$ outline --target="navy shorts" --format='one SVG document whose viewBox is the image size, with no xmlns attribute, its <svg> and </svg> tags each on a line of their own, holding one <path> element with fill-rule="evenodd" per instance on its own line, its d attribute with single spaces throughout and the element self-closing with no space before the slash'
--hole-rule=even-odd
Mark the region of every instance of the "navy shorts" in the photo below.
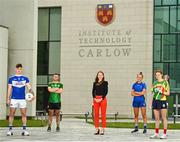
<svg viewBox="0 0 180 142">
<path fill-rule="evenodd" d="M 146 104 L 144 96 L 135 96 L 133 100 L 132 106 L 135 108 L 147 107 L 146 106 Z"/>
<path fill-rule="evenodd" d="M 152 106 L 153 109 L 167 109 L 168 106 L 167 101 L 165 101 L 157 100 L 153 99 Z"/>
<path fill-rule="evenodd" d="M 60 110 L 61 108 L 61 103 L 49 103 L 48 108 L 48 109 L 53 110 Z"/>
</svg>

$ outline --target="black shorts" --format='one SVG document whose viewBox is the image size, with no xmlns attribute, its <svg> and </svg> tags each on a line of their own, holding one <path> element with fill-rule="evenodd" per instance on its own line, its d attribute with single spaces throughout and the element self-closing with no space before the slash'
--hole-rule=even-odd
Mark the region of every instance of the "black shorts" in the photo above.
<svg viewBox="0 0 180 142">
<path fill-rule="evenodd" d="M 61 103 L 49 103 L 48 108 L 48 109 L 53 110 L 60 110 L 61 108 Z"/>
<path fill-rule="evenodd" d="M 167 101 L 155 100 L 153 100 L 152 107 L 154 109 L 167 109 L 168 106 Z"/>
</svg>

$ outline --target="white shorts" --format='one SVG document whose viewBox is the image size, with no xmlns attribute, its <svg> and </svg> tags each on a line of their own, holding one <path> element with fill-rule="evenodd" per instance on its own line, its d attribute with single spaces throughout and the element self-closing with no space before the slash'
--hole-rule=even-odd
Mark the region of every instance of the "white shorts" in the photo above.
<svg viewBox="0 0 180 142">
<path fill-rule="evenodd" d="M 11 98 L 10 107 L 15 108 L 19 108 L 17 107 L 22 108 L 26 108 L 26 104 L 27 106 L 26 100 L 22 99 L 24 100 L 18 99 L 12 99 Z"/>
</svg>

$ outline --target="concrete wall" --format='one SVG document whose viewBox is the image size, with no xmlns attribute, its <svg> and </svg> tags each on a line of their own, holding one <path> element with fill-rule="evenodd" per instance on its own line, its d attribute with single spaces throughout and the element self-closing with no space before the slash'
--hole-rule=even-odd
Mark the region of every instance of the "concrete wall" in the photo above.
<svg viewBox="0 0 180 142">
<path fill-rule="evenodd" d="M 8 28 L 7 28 L 0 26 L 0 70 L 1 68 L 0 75 L 0 87 L 1 85 L 0 92 L 0 119 L 5 119 L 6 117 L 6 98 L 7 82 L 7 71 L 8 55 Z"/>
<path fill-rule="evenodd" d="M 132 117 L 133 115 L 131 104 L 132 100 L 130 93 L 131 89 L 131 85 L 135 82 L 136 74 L 141 71 L 144 73 L 145 81 L 148 87 L 147 100 L 149 100 L 150 85 L 152 81 L 152 53 L 153 17 L 153 0 L 110 0 L 106 1 L 92 0 L 91 1 L 87 0 L 39 0 L 38 3 L 39 7 L 62 6 L 62 20 L 61 67 L 62 82 L 64 83 L 64 92 L 62 98 L 62 107 L 63 112 L 85 112 L 91 110 L 92 99 L 91 92 L 93 82 L 97 71 L 102 70 L 105 72 L 106 79 L 109 83 L 108 104 L 108 112 L 119 112 L 120 116 L 125 117 Z M 114 4 L 115 8 L 115 19 L 109 26 L 103 26 L 98 23 L 96 17 L 96 8 L 99 3 Z M 101 40 L 103 39 L 105 43 L 97 43 L 97 40 Z M 151 116 L 151 111 L 148 109 L 148 115 Z"/>
<path fill-rule="evenodd" d="M 8 67 L 8 76 L 14 75 L 15 69 L 15 65 L 18 63 L 22 63 L 24 68 L 24 75 L 28 76 L 30 79 L 34 91 L 36 91 L 36 76 L 37 54 L 37 0 L 1 0 L 0 3 L 0 23 L 9 27 L 9 49 L 8 60 L 9 58 Z M 35 115 L 36 102 L 35 101 L 31 104 L 29 104 L 28 109 L 28 115 L 33 116 Z"/>
</svg>

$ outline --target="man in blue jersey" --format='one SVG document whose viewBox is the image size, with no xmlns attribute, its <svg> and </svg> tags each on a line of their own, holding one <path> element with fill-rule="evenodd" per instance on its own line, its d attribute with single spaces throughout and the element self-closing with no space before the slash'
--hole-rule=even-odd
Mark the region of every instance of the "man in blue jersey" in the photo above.
<svg viewBox="0 0 180 142">
<path fill-rule="evenodd" d="M 22 64 L 17 64 L 16 67 L 16 74 L 13 76 L 9 78 L 8 85 L 7 101 L 7 105 L 10 107 L 9 118 L 9 131 L 7 132 L 7 136 L 9 136 L 13 135 L 12 129 L 15 111 L 19 106 L 22 117 L 22 124 L 23 130 L 22 135 L 25 136 L 29 136 L 29 134 L 27 130 L 26 129 L 26 125 L 27 119 L 26 114 L 27 110 L 26 106 L 25 93 L 26 87 L 28 88 L 28 92 L 33 93 L 33 92 L 29 83 L 29 79 L 26 77 L 22 75 Z M 35 97 L 34 96 L 32 100 L 34 100 Z"/>
</svg>

